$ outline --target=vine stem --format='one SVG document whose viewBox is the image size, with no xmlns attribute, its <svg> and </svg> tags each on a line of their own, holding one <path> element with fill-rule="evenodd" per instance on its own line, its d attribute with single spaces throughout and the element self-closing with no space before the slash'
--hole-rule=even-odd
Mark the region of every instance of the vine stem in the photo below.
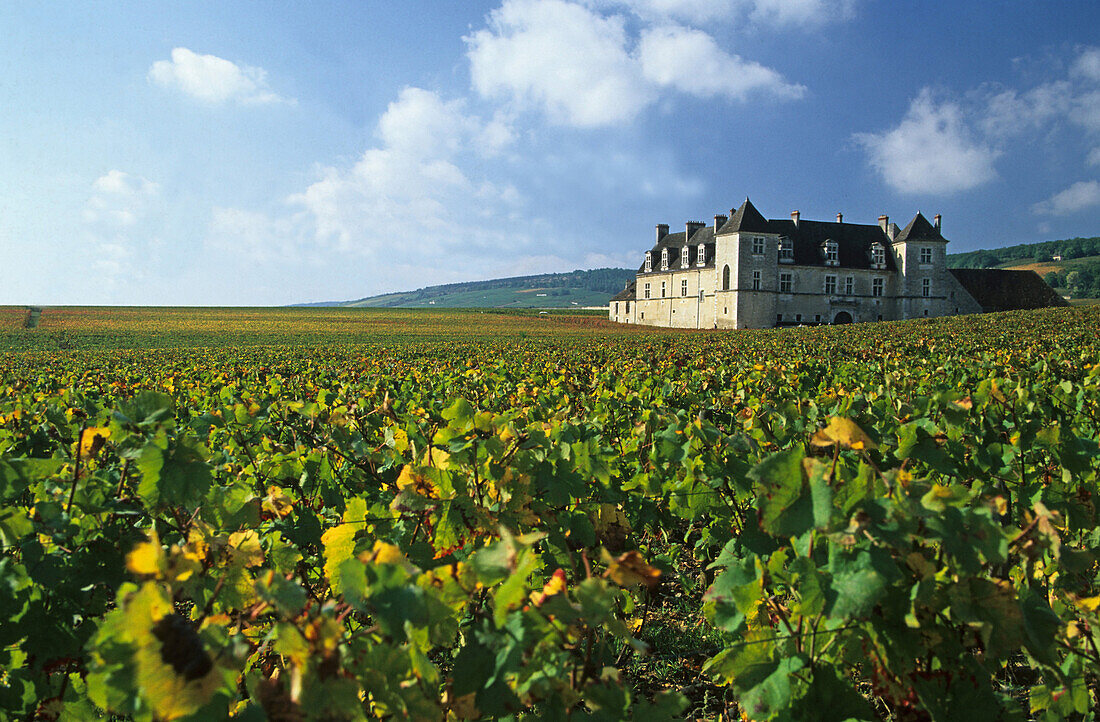
<svg viewBox="0 0 1100 722">
<path fill-rule="evenodd" d="M 78 484 L 81 467 L 83 438 L 87 428 L 83 423 L 78 436 L 76 454 L 72 484 L 66 508 L 66 514 L 71 516 L 71 509 L 74 502 L 75 494 Z"/>
</svg>

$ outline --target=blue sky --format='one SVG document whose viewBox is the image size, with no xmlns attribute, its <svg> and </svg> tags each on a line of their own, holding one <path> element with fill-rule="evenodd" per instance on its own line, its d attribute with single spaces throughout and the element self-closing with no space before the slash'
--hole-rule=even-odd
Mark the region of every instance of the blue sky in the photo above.
<svg viewBox="0 0 1100 722">
<path fill-rule="evenodd" d="M 797 208 L 804 218 L 873 223 L 882 212 L 903 225 L 917 212 L 941 213 L 951 252 L 1100 233 L 1100 5 L 1095 0 L 912 2 L 873 0 L 541 0 L 267 3 L 62 3 L 29 1 L 0 3 L 0 304 L 108 304 L 265 305 L 345 299 L 439 283 L 602 266 L 636 266 L 657 224 L 710 219 L 750 197 L 765 216 L 781 219 Z"/>
</svg>

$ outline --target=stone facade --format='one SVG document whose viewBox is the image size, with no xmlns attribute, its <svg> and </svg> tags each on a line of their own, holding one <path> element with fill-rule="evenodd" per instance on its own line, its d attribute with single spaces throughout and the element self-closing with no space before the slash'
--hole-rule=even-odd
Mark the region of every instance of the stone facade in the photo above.
<svg viewBox="0 0 1100 722">
<path fill-rule="evenodd" d="M 983 308 L 946 267 L 946 239 L 940 234 L 940 217 L 930 224 L 919 212 L 902 231 L 882 215 L 877 225 L 845 223 L 839 213 L 835 222 L 804 221 L 796 211 L 789 220 L 765 220 L 748 199 L 729 216 L 717 215 L 712 225 L 689 221 L 682 233 L 669 234 L 667 226 L 657 225 L 656 244 L 648 251 L 634 283 L 610 301 L 609 318 L 618 322 L 685 328 L 753 328 L 891 320 L 981 312 Z"/>
</svg>

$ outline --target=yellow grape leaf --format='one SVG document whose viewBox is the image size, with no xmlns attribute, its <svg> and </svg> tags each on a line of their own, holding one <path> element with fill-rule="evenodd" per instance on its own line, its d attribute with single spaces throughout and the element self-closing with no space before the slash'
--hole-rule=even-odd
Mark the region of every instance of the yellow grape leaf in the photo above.
<svg viewBox="0 0 1100 722">
<path fill-rule="evenodd" d="M 1074 601 L 1079 607 L 1089 612 L 1094 613 L 1100 612 L 1100 596 L 1092 596 L 1094 597 L 1082 598 L 1078 598 Z"/>
<path fill-rule="evenodd" d="M 373 562 L 383 564 L 395 564 L 402 565 L 406 563 L 405 556 L 397 546 L 384 542 L 380 540 L 376 540 L 372 550 Z"/>
<path fill-rule="evenodd" d="M 102 447 L 110 435 L 110 429 L 106 427 L 90 427 L 85 429 L 80 437 L 79 452 L 80 458 L 85 459 L 90 458 L 96 454 Z"/>
<path fill-rule="evenodd" d="M 530 600 L 536 607 L 541 605 L 549 598 L 557 594 L 564 592 L 566 588 L 566 577 L 563 569 L 558 568 L 553 574 L 546 584 L 541 592 L 532 592 L 530 595 Z"/>
<path fill-rule="evenodd" d="M 843 448 L 849 448 L 857 450 L 874 449 L 878 447 L 861 428 L 849 419 L 841 417 L 831 417 L 827 426 L 814 434 L 810 443 L 815 446 L 823 447 L 838 444 Z"/>
<path fill-rule="evenodd" d="M 264 557 L 258 533 L 254 530 L 246 530 L 230 534 L 228 540 L 232 563 L 247 567 L 253 567 L 263 565 Z"/>
<path fill-rule="evenodd" d="M 406 464 L 402 469 L 396 482 L 398 489 L 403 491 L 407 488 L 420 495 L 430 498 L 438 498 L 438 494 L 435 487 L 429 479 L 415 471 L 411 464 Z"/>
<path fill-rule="evenodd" d="M 616 558 L 610 558 L 605 549 L 605 560 L 608 564 L 606 575 L 619 585 L 623 587 L 631 587 L 642 583 L 651 590 L 658 584 L 661 574 L 660 570 L 650 566 L 636 550 L 629 551 Z"/>
<path fill-rule="evenodd" d="M 292 512 L 293 508 L 293 499 L 286 494 L 282 488 L 273 485 L 269 487 L 267 496 L 264 497 L 262 504 L 262 510 L 273 514 L 279 518 L 283 518 Z"/>
<path fill-rule="evenodd" d="M 125 615 L 126 623 L 136 647 L 135 654 L 136 669 L 135 682 L 142 696 L 158 719 L 172 720 L 191 715 L 207 703 L 225 682 L 224 676 L 187 621 L 175 615 L 170 598 L 160 587 L 148 581 L 126 603 Z"/>
<path fill-rule="evenodd" d="M 342 593 L 342 580 L 339 573 L 340 565 L 351 557 L 355 546 L 354 538 L 357 532 L 356 525 L 343 524 L 331 528 L 324 533 L 321 539 L 324 546 L 324 571 L 334 594 Z"/>
<path fill-rule="evenodd" d="M 159 576 L 163 571 L 165 564 L 165 555 L 156 532 L 151 530 L 149 534 L 149 540 L 136 545 L 127 556 L 127 568 L 131 573 L 143 576 Z"/>
</svg>

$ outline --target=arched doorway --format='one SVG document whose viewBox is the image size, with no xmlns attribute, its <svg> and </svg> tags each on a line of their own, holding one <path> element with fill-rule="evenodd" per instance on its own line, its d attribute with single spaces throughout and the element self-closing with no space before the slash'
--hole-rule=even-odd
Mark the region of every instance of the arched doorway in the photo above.
<svg viewBox="0 0 1100 722">
<path fill-rule="evenodd" d="M 841 311 L 834 316 L 833 325 L 838 325 L 849 324 L 853 322 L 853 317 L 849 312 L 845 311 Z"/>
<path fill-rule="evenodd" d="M 722 280 L 722 290 L 730 290 L 730 269 L 728 265 L 723 267 Z"/>
</svg>

